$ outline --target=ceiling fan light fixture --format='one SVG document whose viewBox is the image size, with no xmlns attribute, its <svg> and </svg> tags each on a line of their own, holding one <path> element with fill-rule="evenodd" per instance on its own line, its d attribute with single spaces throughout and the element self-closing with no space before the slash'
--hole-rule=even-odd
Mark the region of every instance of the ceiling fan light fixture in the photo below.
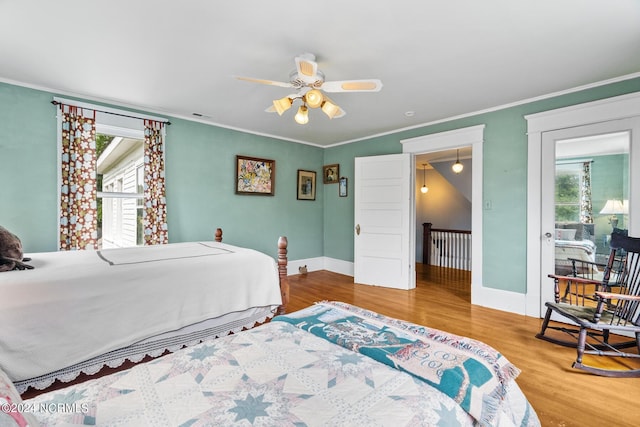
<svg viewBox="0 0 640 427">
<path fill-rule="evenodd" d="M 285 97 L 280 99 L 273 101 L 273 105 L 276 111 L 280 116 L 286 111 L 292 107 L 293 100 L 289 97 Z"/>
<path fill-rule="evenodd" d="M 308 115 L 308 111 L 307 106 L 303 105 L 299 107 L 298 111 L 294 117 L 294 119 L 297 123 L 302 125 L 307 124 L 309 120 Z"/>
<path fill-rule="evenodd" d="M 324 100 L 324 97 L 320 90 L 314 89 L 312 89 L 307 92 L 304 96 L 307 105 L 311 108 L 317 108 L 321 106 Z"/>
<path fill-rule="evenodd" d="M 327 100 L 325 100 L 322 104 L 322 111 L 331 119 L 332 119 L 340 113 L 340 109 L 338 106 Z"/>
</svg>

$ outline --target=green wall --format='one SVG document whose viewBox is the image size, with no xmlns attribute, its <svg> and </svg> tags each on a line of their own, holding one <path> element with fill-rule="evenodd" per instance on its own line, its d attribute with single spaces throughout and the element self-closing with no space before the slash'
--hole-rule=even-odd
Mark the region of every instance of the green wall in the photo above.
<svg viewBox="0 0 640 427">
<path fill-rule="evenodd" d="M 290 260 L 323 256 L 323 191 L 317 193 L 316 201 L 296 201 L 296 169 L 322 171 L 323 150 L 319 148 L 220 128 L 186 120 L 171 118 L 172 124 L 167 127 L 166 150 L 166 184 L 169 236 L 171 242 L 212 239 L 215 228 L 223 227 L 224 241 L 231 244 L 245 245 L 275 256 L 277 252 L 277 240 L 280 235 L 288 236 Z M 0 224 L 17 234 L 28 252 L 57 250 L 57 132 L 56 107 L 51 104 L 54 94 L 12 85 L 0 83 L 0 188 Z M 234 190 L 235 154 L 268 158 L 276 161 L 275 197 L 236 195 Z"/>
<path fill-rule="evenodd" d="M 393 134 L 329 148 L 325 150 L 325 163 L 340 163 L 341 175 L 353 178 L 354 157 L 358 157 L 402 152 L 400 140 L 477 125 L 485 124 L 483 151 L 483 199 L 492 201 L 492 209 L 483 211 L 483 286 L 526 294 L 527 160 L 526 115 L 624 94 L 640 91 L 640 78 L 620 82 L 477 115 L 404 131 Z M 325 193 L 325 245 L 324 256 L 353 261 L 353 197 L 349 196 L 351 202 L 347 204 L 335 197 Z M 344 223 L 336 224 L 333 215 L 344 217 Z"/>
<path fill-rule="evenodd" d="M 353 173 L 355 157 L 397 153 L 402 151 L 400 140 L 485 123 L 483 198 L 492 201 L 492 210 L 483 212 L 483 286 L 526 293 L 527 140 L 525 115 L 623 94 L 640 91 L 640 78 L 629 80 L 530 103 L 324 149 L 220 128 L 186 120 L 171 118 L 172 124 L 167 131 L 166 169 L 169 235 L 172 242 L 211 238 L 216 226 L 225 229 L 225 242 L 248 246 L 275 255 L 275 242 L 279 235 L 286 235 L 290 241 L 289 256 L 292 260 L 324 256 L 353 262 Z M 49 251 L 57 248 L 57 206 L 56 109 L 50 102 L 55 94 L 0 83 L 0 224 L 20 235 L 27 251 Z M 276 159 L 276 189 L 274 197 L 235 195 L 233 177 L 236 154 Z M 295 191 L 297 169 L 316 170 L 319 174 L 317 201 L 297 201 Z M 337 185 L 322 185 L 321 180 L 322 164 L 340 163 L 340 174 L 349 178 L 349 197 L 339 197 Z"/>
</svg>

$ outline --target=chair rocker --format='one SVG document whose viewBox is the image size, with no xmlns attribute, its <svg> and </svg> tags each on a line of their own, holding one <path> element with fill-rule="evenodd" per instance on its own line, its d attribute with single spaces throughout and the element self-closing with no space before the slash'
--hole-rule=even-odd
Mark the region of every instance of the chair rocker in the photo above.
<svg viewBox="0 0 640 427">
<path fill-rule="evenodd" d="M 555 302 L 546 302 L 547 311 L 540 330 L 536 337 L 561 345 L 575 347 L 577 351 L 577 357 L 572 367 L 598 375 L 614 377 L 640 377 L 640 368 L 613 369 L 603 366 L 589 365 L 583 362 L 583 355 L 588 355 L 635 359 L 640 359 L 640 239 L 613 233 L 611 237 L 610 246 L 611 250 L 602 281 L 597 281 L 587 278 L 571 276 L 548 275 L 555 280 Z M 573 322 L 577 326 L 550 326 L 549 322 L 553 312 Z M 545 334 L 549 328 L 564 332 L 571 336 L 572 340 L 561 340 Z M 617 335 L 636 338 L 620 342 Z M 616 342 L 610 342 L 611 334 L 616 334 Z M 622 350 L 635 347 L 635 352 Z M 561 283 L 567 285 L 561 293 Z"/>
</svg>

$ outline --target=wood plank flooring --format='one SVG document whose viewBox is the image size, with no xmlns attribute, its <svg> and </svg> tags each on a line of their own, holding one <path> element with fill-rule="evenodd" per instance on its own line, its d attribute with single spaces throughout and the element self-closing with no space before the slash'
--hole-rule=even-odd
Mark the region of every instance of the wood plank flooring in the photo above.
<svg viewBox="0 0 640 427">
<path fill-rule="evenodd" d="M 596 376 L 572 369 L 571 365 L 575 358 L 575 350 L 534 338 L 541 325 L 541 319 L 513 314 L 470 304 L 470 272 L 437 267 L 422 268 L 422 264 L 418 264 L 417 286 L 414 290 L 406 291 L 354 284 L 352 277 L 326 271 L 320 271 L 289 277 L 291 299 L 288 308 L 289 312 L 303 308 L 317 301 L 334 300 L 346 302 L 390 316 L 480 340 L 494 347 L 523 371 L 516 380 L 539 416 L 543 426 L 596 426 L 607 425 L 619 427 L 640 425 L 640 378 L 608 378 Z"/>
</svg>

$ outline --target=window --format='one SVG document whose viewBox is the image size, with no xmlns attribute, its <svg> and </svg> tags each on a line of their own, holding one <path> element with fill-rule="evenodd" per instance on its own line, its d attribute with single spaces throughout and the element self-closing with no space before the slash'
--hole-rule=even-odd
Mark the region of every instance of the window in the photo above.
<svg viewBox="0 0 640 427">
<path fill-rule="evenodd" d="M 561 163 L 556 165 L 555 192 L 555 218 L 556 222 L 580 222 L 582 185 L 583 180 L 582 178 L 583 170 L 582 163 Z"/>
<path fill-rule="evenodd" d="M 143 210 L 143 181 L 144 175 L 143 152 L 143 140 L 102 134 L 96 134 L 97 157 L 97 176 L 98 226 L 99 248 L 127 247 L 143 244 L 142 228 Z M 100 209 L 103 205 L 102 216 Z"/>
<path fill-rule="evenodd" d="M 124 111 L 61 99 L 54 98 L 54 103 L 58 105 L 59 188 L 60 193 L 59 216 L 60 250 L 96 249 L 102 247 L 134 246 L 138 244 L 152 245 L 168 243 L 164 175 L 164 143 L 166 119 L 140 116 Z"/>
</svg>

